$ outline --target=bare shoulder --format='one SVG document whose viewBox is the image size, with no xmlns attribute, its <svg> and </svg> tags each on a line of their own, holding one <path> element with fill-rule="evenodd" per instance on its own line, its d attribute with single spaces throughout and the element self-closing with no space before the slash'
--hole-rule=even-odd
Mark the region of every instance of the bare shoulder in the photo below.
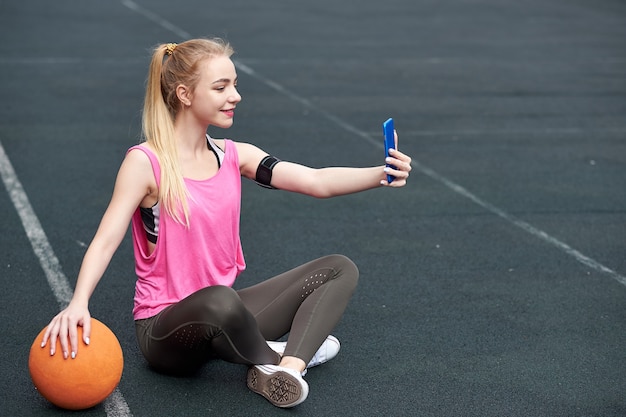
<svg viewBox="0 0 626 417">
<path fill-rule="evenodd" d="M 152 165 L 148 156 L 142 149 L 134 148 L 129 151 L 126 155 L 122 163 L 122 167 L 127 167 L 136 173 L 140 171 L 144 171 L 149 173 L 152 172 Z"/>
<path fill-rule="evenodd" d="M 254 145 L 250 143 L 242 142 L 233 142 L 235 145 L 240 156 L 241 156 L 243 153 L 244 157 L 249 154 L 255 154 L 259 152 L 262 152 L 259 148 Z"/>
<path fill-rule="evenodd" d="M 140 148 L 142 147 L 151 151 L 154 153 L 147 145 L 143 144 L 139 146 L 141 147 L 136 147 L 128 151 L 125 158 L 125 161 L 129 161 L 132 164 L 139 164 L 146 165 L 144 164 L 150 165 L 150 161 L 148 155 Z"/>
<path fill-rule="evenodd" d="M 122 163 L 118 174 L 118 178 L 123 181 L 130 181 L 143 188 L 145 187 L 150 190 L 155 190 L 157 187 L 151 162 L 147 154 L 139 148 L 133 148 L 127 154 Z M 141 144 L 144 148 L 151 149 L 144 144 Z"/>
<path fill-rule="evenodd" d="M 260 162 L 267 154 L 267 153 L 253 144 L 242 142 L 235 142 L 239 160 L 240 171 L 242 175 L 248 178 L 254 178 L 258 166 Z"/>
</svg>

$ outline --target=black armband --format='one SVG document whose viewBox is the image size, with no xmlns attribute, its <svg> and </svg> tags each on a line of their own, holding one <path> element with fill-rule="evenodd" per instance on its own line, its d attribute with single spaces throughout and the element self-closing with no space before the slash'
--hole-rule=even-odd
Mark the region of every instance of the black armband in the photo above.
<svg viewBox="0 0 626 417">
<path fill-rule="evenodd" d="M 262 159 L 257 168 L 255 181 L 260 185 L 264 187 L 273 189 L 274 187 L 271 186 L 272 171 L 274 167 L 280 160 L 272 156 L 267 155 Z"/>
</svg>

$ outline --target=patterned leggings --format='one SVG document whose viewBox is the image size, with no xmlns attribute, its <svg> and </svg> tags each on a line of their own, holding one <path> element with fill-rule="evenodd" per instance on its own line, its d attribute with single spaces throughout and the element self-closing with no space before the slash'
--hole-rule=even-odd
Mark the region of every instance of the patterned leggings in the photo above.
<svg viewBox="0 0 626 417">
<path fill-rule="evenodd" d="M 280 356 L 268 347 L 265 340 L 276 340 L 289 333 L 288 342 L 284 355 L 297 357 L 308 363 L 319 347 L 341 318 L 358 281 L 358 269 L 351 260 L 341 255 L 330 255 L 310 262 L 253 286 L 237 291 L 227 286 L 212 286 L 200 290 L 150 318 L 136 321 L 136 331 L 140 349 L 151 367 L 161 372 L 181 375 L 194 373 L 208 360 L 218 358 L 231 362 L 250 365 L 257 364 L 278 364 Z"/>
</svg>

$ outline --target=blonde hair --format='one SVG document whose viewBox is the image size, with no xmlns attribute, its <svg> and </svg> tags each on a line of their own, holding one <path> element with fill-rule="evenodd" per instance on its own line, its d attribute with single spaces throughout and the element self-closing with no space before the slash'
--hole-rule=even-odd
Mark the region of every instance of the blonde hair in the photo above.
<svg viewBox="0 0 626 417">
<path fill-rule="evenodd" d="M 159 198 L 161 206 L 179 223 L 189 226 L 188 194 L 183 178 L 174 137 L 174 120 L 182 105 L 176 94 L 176 88 L 183 84 L 193 92 L 200 78 L 199 64 L 202 60 L 218 56 L 231 56 L 234 52 L 230 44 L 219 38 L 212 39 L 192 39 L 179 44 L 161 44 L 155 47 L 153 53 L 148 74 L 142 121 L 144 139 L 154 150 L 159 160 L 161 171 Z"/>
</svg>

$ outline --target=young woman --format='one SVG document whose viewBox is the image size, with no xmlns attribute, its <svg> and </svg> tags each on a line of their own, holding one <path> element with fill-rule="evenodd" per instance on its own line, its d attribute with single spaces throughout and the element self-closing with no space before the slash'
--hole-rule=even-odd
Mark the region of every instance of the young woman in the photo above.
<svg viewBox="0 0 626 417">
<path fill-rule="evenodd" d="M 233 52 L 229 44 L 219 39 L 193 39 L 180 44 L 164 44 L 155 48 L 148 76 L 143 116 L 144 143 L 130 148 L 119 170 L 112 198 L 94 238 L 85 254 L 72 300 L 67 307 L 51 320 L 43 337 L 42 348 L 49 342 L 52 356 L 58 339 L 65 359 L 78 355 L 77 325 L 83 327 L 83 343 L 89 344 L 90 326 L 89 299 L 131 223 L 137 278 L 133 312 L 140 348 L 150 366 L 159 371 L 174 374 L 191 374 L 210 359 L 217 358 L 249 366 L 247 381 L 249 388 L 279 407 L 293 407 L 306 399 L 309 387 L 302 377 L 307 369 L 333 358 L 339 350 L 339 342 L 330 333 L 339 320 L 357 283 L 358 269 L 345 256 L 333 255 L 315 260 L 251 287 L 236 291 L 231 286 L 245 266 L 239 234 L 241 175 L 264 186 L 324 198 L 357 192 L 380 186 L 400 187 L 406 184 L 412 159 L 398 151 L 391 151 L 390 163 L 398 169 L 385 169 L 384 165 L 366 168 L 312 168 L 274 158 L 251 144 L 213 139 L 206 134 L 209 125 L 225 128 L 232 126 L 236 106 L 242 100 L 237 90 L 237 70 L 230 58 Z M 397 177 L 391 184 L 386 181 L 387 172 Z M 288 334 L 287 342 L 271 342 Z"/>
</svg>

